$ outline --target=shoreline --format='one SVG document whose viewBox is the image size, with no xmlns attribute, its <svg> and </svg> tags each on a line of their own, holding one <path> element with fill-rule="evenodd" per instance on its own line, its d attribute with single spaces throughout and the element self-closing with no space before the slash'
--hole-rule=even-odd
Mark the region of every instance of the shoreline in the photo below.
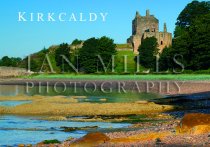
<svg viewBox="0 0 210 147">
<path fill-rule="evenodd" d="M 102 122 L 104 121 L 111 122 L 119 120 L 118 122 L 133 121 L 132 126 L 133 131 L 125 130 L 106 133 L 96 133 L 94 137 L 90 133 L 80 138 L 76 138 L 64 141 L 59 144 L 49 144 L 53 146 L 85 145 L 82 140 L 87 140 L 91 144 L 95 144 L 97 140 L 93 139 L 99 139 L 98 145 L 105 146 L 114 145 L 118 146 L 123 145 L 131 146 L 132 145 L 149 145 L 153 146 L 157 145 L 157 140 L 160 139 L 160 141 L 166 145 L 171 145 L 174 143 L 181 145 L 183 140 L 187 141 L 193 139 L 195 143 L 187 142 L 187 145 L 201 145 L 196 142 L 200 137 L 204 137 L 203 141 L 207 146 L 208 142 L 209 122 L 206 122 L 204 126 L 200 125 L 199 123 L 194 126 L 189 128 L 189 131 L 194 130 L 194 128 L 198 128 L 194 134 L 185 133 L 183 134 L 178 133 L 176 128 L 179 126 L 181 118 L 167 113 L 171 112 L 182 111 L 185 113 L 190 113 L 188 111 L 172 105 L 157 104 L 150 101 L 138 101 L 126 103 L 79 103 L 76 96 L 69 97 L 60 95 L 58 96 L 40 96 L 42 95 L 27 96 L 19 95 L 14 97 L 6 96 L 1 96 L 0 100 L 29 100 L 33 102 L 13 107 L 0 107 L 0 114 L 4 115 L 31 116 L 48 116 L 44 120 L 54 121 L 60 119 L 60 121 L 68 121 L 70 116 L 90 116 L 84 122 L 88 121 L 98 122 Z M 182 95 L 195 98 L 199 98 L 199 96 L 207 97 L 210 93 L 209 91 L 210 81 L 185 81 L 180 92 L 175 91 L 176 87 L 171 88 L 175 90 L 170 94 L 162 92 L 161 94 L 170 97 L 168 98 L 178 97 Z M 81 87 L 87 82 L 94 82 L 98 87 L 106 80 L 68 80 L 60 79 L 48 80 L 14 79 L 10 80 L 6 80 L 0 80 L 0 85 L 25 85 L 27 81 L 37 85 L 41 82 L 46 85 L 48 81 L 49 86 L 53 86 L 57 82 L 63 83 L 76 82 L 81 82 Z M 125 87 L 129 89 L 131 84 L 136 81 L 130 81 L 122 81 L 126 83 Z M 164 82 L 168 81 L 157 81 L 137 81 L 141 83 L 153 82 L 155 83 Z M 114 90 L 119 81 L 114 80 L 110 80 L 107 82 L 112 82 L 116 84 L 113 87 Z M 157 93 L 158 87 L 154 87 L 150 92 Z M 100 136 L 110 139 L 108 141 L 100 140 Z M 47 144 L 39 143 L 35 146 L 48 146 Z M 108 121 L 102 118 L 111 117 Z M 82 121 L 78 119 L 72 119 L 72 121 Z M 172 83 L 181 81 L 173 81 L 169 80 Z M 129 115 L 137 115 L 135 116 L 131 116 L 131 121 Z M 142 84 L 140 88 L 145 88 Z M 84 95 L 80 98 L 86 98 Z M 106 86 L 107 89 L 110 86 Z"/>
<path fill-rule="evenodd" d="M 177 80 L 93 80 L 79 79 L 75 80 L 69 79 L 46 79 L 48 80 L 42 79 L 0 79 L 0 85 L 11 85 L 32 86 L 48 86 L 65 87 L 63 86 L 70 88 L 96 88 L 100 90 L 110 88 L 114 90 L 122 90 L 119 92 L 124 92 L 124 89 L 128 91 L 132 91 L 142 93 L 140 92 L 147 93 L 155 93 L 167 96 L 175 95 L 190 94 L 208 92 L 210 91 L 210 81 L 191 81 L 187 80 L 183 81 Z"/>
<path fill-rule="evenodd" d="M 64 100 L 66 99 L 49 97 L 44 98 L 36 96 L 32 99 L 32 103 L 24 104 L 13 107 L 7 107 L 1 106 L 0 109 L 0 114 L 2 115 L 4 114 L 9 115 L 7 114 L 16 115 L 29 115 L 36 116 L 40 115 L 51 116 L 86 116 L 107 115 L 123 115 L 142 114 L 159 113 L 169 111 L 176 109 L 175 107 L 167 105 L 162 105 L 156 104 L 152 102 L 144 103 L 134 103 L 136 102 L 130 103 L 101 103 L 103 104 L 97 103 L 82 103 L 72 102 L 72 99 Z M 19 96 L 22 97 L 24 96 Z"/>
</svg>

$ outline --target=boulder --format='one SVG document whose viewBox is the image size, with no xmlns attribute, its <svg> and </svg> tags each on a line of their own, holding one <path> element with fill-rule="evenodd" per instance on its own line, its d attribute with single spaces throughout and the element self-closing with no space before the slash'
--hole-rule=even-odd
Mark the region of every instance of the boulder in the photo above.
<svg viewBox="0 0 210 147">
<path fill-rule="evenodd" d="M 110 138 L 104 134 L 99 132 L 94 132 L 96 133 L 90 133 L 79 139 L 73 142 L 70 146 L 75 147 L 79 147 L 83 146 L 88 147 L 96 146 L 100 144 L 104 143 L 110 140 Z"/>
<path fill-rule="evenodd" d="M 210 131 L 210 125 L 198 125 L 194 127 L 191 132 L 193 134 L 202 134 L 209 133 Z"/>
<path fill-rule="evenodd" d="M 178 125 L 176 129 L 177 131 L 177 133 L 181 133 L 198 134 L 209 133 L 210 131 L 210 114 L 193 113 L 189 113 L 191 114 L 185 114 L 179 125 Z"/>
</svg>

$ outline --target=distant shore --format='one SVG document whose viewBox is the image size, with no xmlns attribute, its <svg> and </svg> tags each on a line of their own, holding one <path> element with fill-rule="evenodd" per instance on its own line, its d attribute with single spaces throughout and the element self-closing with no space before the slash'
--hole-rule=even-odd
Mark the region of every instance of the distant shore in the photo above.
<svg viewBox="0 0 210 147">
<path fill-rule="evenodd" d="M 210 91 L 210 81 L 208 80 L 204 81 L 176 80 L 102 80 L 97 80 L 75 79 L 26 79 L 20 78 L 12 79 L 0 79 L 0 85 L 8 85 L 37 86 L 41 85 L 42 86 L 53 86 L 62 87 L 66 86 L 67 87 L 86 88 L 96 88 L 100 90 L 103 89 L 107 89 L 111 88 L 117 90 L 115 89 L 119 89 L 121 93 L 122 92 L 127 91 L 131 91 L 149 93 L 156 93 L 164 95 L 170 95 L 189 94 L 206 92 Z"/>
</svg>

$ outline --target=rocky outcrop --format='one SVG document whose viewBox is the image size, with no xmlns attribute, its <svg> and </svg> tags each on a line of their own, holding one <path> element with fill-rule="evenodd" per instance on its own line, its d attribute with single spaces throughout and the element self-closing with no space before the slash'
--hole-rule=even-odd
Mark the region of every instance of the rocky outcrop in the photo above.
<svg viewBox="0 0 210 147">
<path fill-rule="evenodd" d="M 32 73 L 28 72 L 27 71 L 27 70 L 22 68 L 12 67 L 0 67 L 0 78 L 8 78 L 20 76 L 29 75 Z"/>
<path fill-rule="evenodd" d="M 75 147 L 79 147 L 83 146 L 88 147 L 96 146 L 100 144 L 104 143 L 110 140 L 110 138 L 104 134 L 99 132 L 95 132 L 97 133 L 90 133 L 79 139 L 72 143 L 70 146 Z"/>
<path fill-rule="evenodd" d="M 181 121 L 178 127 L 176 128 L 177 132 L 177 133 L 181 133 L 198 134 L 209 133 L 210 131 L 210 114 L 190 113 L 192 114 L 185 114 L 185 115 Z"/>
<path fill-rule="evenodd" d="M 96 129 L 99 127 L 97 126 L 93 126 L 79 127 L 67 127 L 64 126 L 60 128 L 65 132 L 70 132 L 80 130 L 85 130 Z"/>
</svg>

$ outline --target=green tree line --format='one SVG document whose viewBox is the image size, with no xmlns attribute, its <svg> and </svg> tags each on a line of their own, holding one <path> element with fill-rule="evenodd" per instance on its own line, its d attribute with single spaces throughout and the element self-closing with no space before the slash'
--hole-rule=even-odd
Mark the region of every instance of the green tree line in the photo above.
<svg viewBox="0 0 210 147">
<path fill-rule="evenodd" d="M 210 3 L 209 1 L 192 1 L 182 10 L 177 18 L 173 41 L 172 42 L 172 46 L 165 48 L 161 54 L 159 54 L 157 39 L 154 37 L 144 39 L 139 47 L 139 62 L 142 67 L 155 71 L 157 66 L 156 62 L 158 56 L 159 62 L 159 67 L 162 72 L 167 70 L 172 71 L 175 69 L 179 69 L 182 67 L 176 63 L 175 64 L 174 57 L 179 54 L 177 61 L 183 64 L 185 69 L 194 71 L 203 70 L 210 70 Z M 78 68 L 79 72 L 89 73 L 102 72 L 105 70 L 112 71 L 111 62 L 110 64 L 112 56 L 117 54 L 116 45 L 113 39 L 104 36 L 100 38 L 90 38 L 84 41 L 77 39 L 73 40 L 71 44 L 65 43 L 56 46 L 52 46 L 47 49 L 45 48 L 38 52 L 30 55 L 30 69 L 33 71 L 38 72 L 41 70 L 44 72 L 48 72 L 52 70 L 58 72 L 72 72 L 76 70 L 72 67 Z M 0 61 L 0 66 L 27 67 L 28 58 L 27 57 L 23 59 L 19 58 L 12 58 L 5 56 Z M 98 56 L 99 54 L 103 62 L 102 64 Z M 70 67 L 69 63 L 73 64 Z M 136 61 L 138 60 L 132 59 Z"/>
</svg>

